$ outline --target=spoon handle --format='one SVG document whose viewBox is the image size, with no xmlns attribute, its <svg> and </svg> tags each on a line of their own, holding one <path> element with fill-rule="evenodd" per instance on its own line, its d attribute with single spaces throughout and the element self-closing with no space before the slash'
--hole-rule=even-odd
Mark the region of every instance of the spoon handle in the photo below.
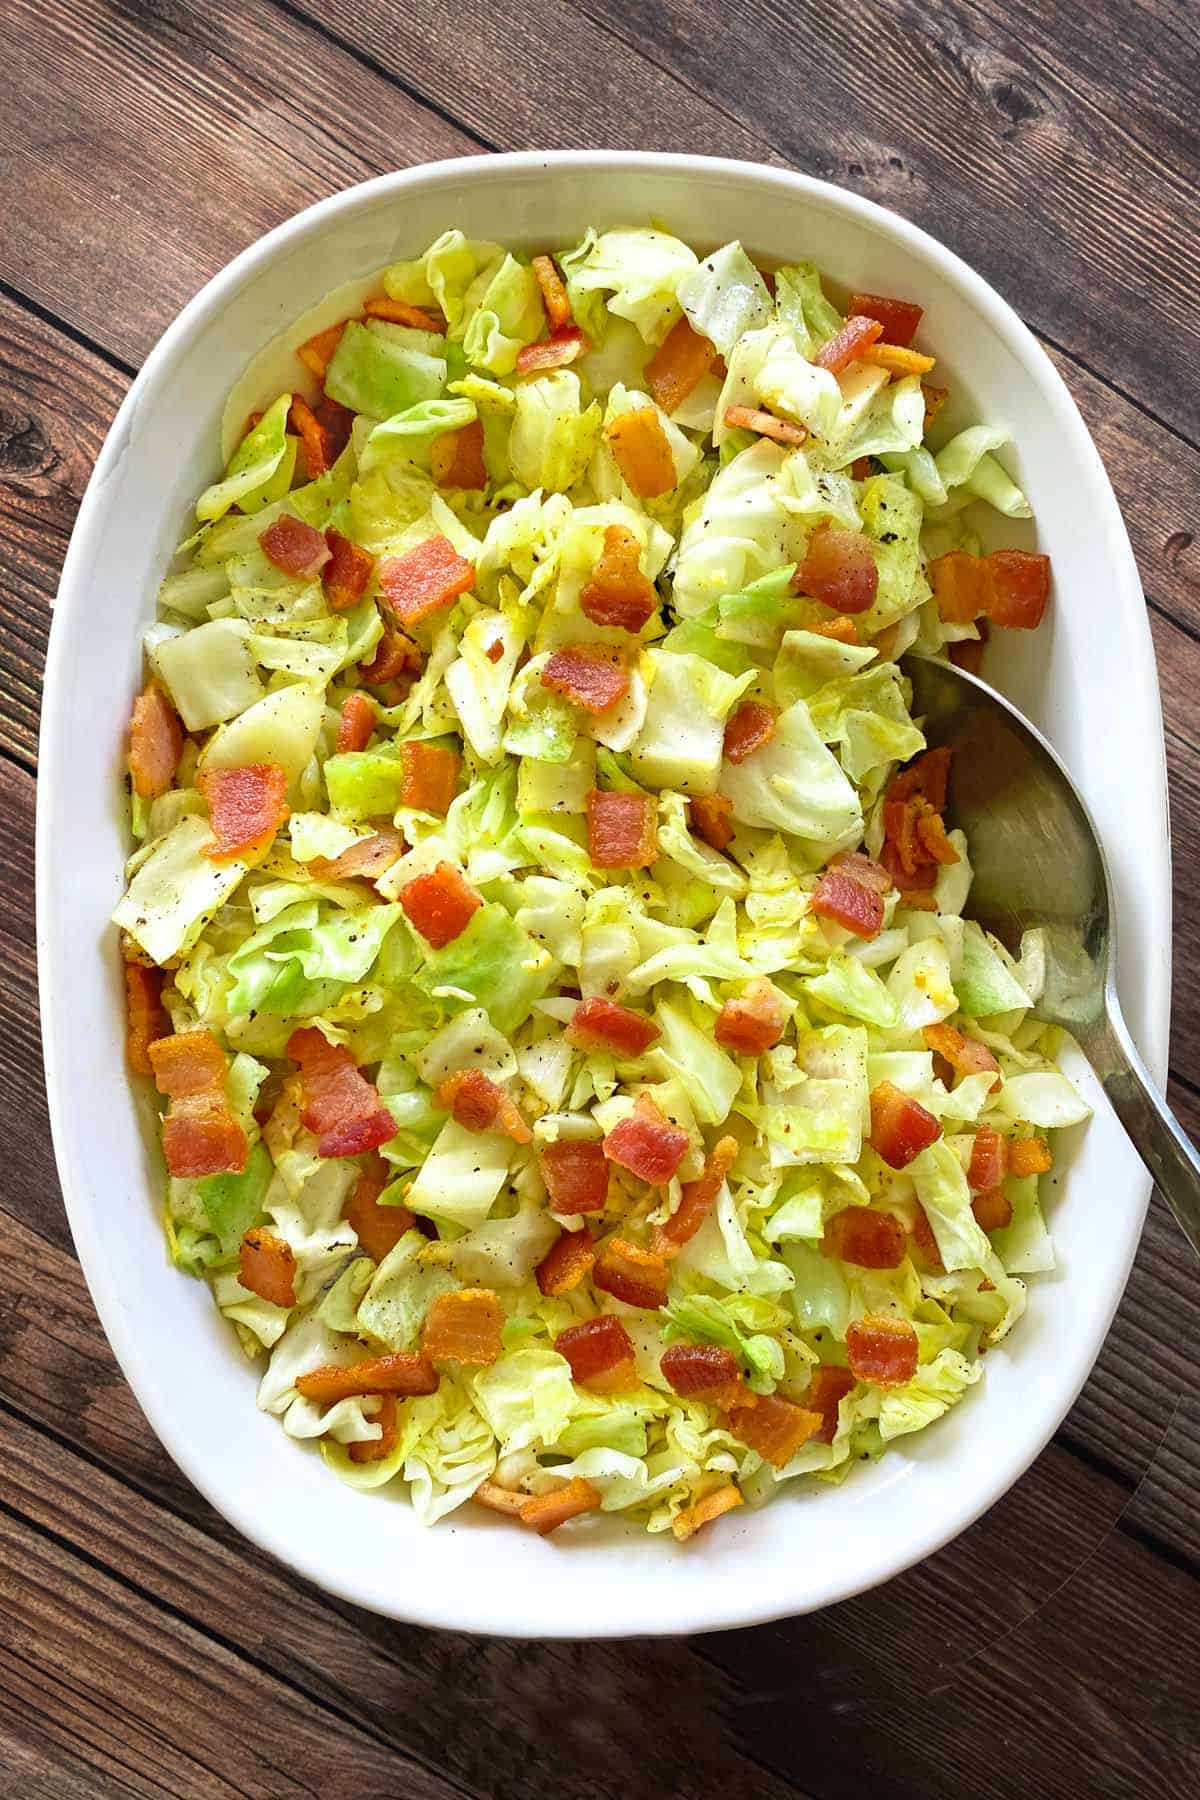
<svg viewBox="0 0 1200 1800">
<path fill-rule="evenodd" d="M 1117 1116 L 1193 1248 L 1200 1254 L 1200 1155 L 1188 1139 L 1147 1070 L 1131 1038 L 1114 993 L 1107 995 L 1107 1019 L 1087 1044 L 1088 1055 Z"/>
</svg>

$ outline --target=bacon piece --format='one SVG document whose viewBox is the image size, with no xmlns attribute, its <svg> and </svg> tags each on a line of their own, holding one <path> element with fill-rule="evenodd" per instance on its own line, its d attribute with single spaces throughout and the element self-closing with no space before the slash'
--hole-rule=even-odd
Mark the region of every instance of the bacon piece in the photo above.
<svg viewBox="0 0 1200 1800">
<path fill-rule="evenodd" d="M 883 368 L 892 375 L 902 379 L 910 376 L 927 374 L 935 367 L 936 357 L 911 349 L 878 342 L 862 352 L 862 361 L 870 365 Z"/>
<path fill-rule="evenodd" d="M 520 1514 L 521 1522 L 545 1536 L 573 1517 L 601 1508 L 601 1496 L 594 1486 L 582 1477 L 575 1477 L 556 1490 L 526 1499 L 521 1506 Z"/>
<path fill-rule="evenodd" d="M 742 1492 L 732 1483 L 728 1483 L 713 1490 L 676 1514 L 672 1521 L 672 1532 L 677 1542 L 686 1542 L 704 1526 L 743 1504 Z"/>
<path fill-rule="evenodd" d="M 877 1212 L 867 1206 L 848 1206 L 826 1220 L 820 1246 L 822 1253 L 862 1267 L 875 1269 L 896 1268 L 903 1262 L 906 1252 L 906 1234 L 899 1220 L 891 1213 Z"/>
<path fill-rule="evenodd" d="M 717 359 L 716 347 L 707 339 L 696 332 L 686 317 L 682 315 L 645 366 L 644 377 L 648 390 L 663 412 L 669 416 L 676 410 L 710 370 Z"/>
<path fill-rule="evenodd" d="M 336 749 L 337 753 L 356 752 L 365 749 L 375 729 L 376 719 L 375 707 L 371 700 L 358 689 L 346 696 L 341 709 L 336 736 Z"/>
<path fill-rule="evenodd" d="M 381 1262 L 415 1223 L 414 1215 L 403 1206 L 381 1205 L 378 1198 L 390 1181 L 386 1167 L 378 1157 L 372 1157 L 358 1180 L 345 1210 L 345 1219 L 355 1232 L 360 1246 L 376 1263 Z"/>
<path fill-rule="evenodd" d="M 241 1173 L 245 1169 L 249 1148 L 245 1132 L 224 1101 L 217 1102 L 203 1097 L 174 1100 L 162 1124 L 162 1149 L 171 1176 L 195 1178 L 224 1173 Z"/>
<path fill-rule="evenodd" d="M 288 780 L 286 772 L 276 764 L 265 763 L 203 771 L 196 781 L 207 802 L 215 840 L 204 852 L 214 863 L 252 857 L 268 849 L 288 813 L 287 796 Z"/>
<path fill-rule="evenodd" d="M 343 1399 L 371 1395 L 396 1394 L 406 1398 L 427 1395 L 437 1391 L 440 1378 L 426 1354 L 388 1353 L 349 1366 L 325 1365 L 296 1377 L 295 1386 L 299 1394 L 326 1407 Z"/>
<path fill-rule="evenodd" d="M 402 835 L 392 825 L 381 825 L 376 833 L 352 845 L 331 861 L 316 858 L 308 864 L 309 870 L 330 881 L 357 878 L 374 879 L 397 860 L 404 853 L 406 846 Z"/>
<path fill-rule="evenodd" d="M 837 375 L 862 355 L 863 351 L 882 336 L 883 326 L 878 320 L 868 316 L 851 314 L 843 326 L 819 351 L 815 359 L 817 365 Z"/>
<path fill-rule="evenodd" d="M 623 525 L 611 525 L 605 528 L 603 550 L 579 596 L 580 609 L 589 620 L 597 625 L 622 629 L 634 633 L 639 632 L 658 608 L 657 590 L 640 569 L 640 544 L 635 534 Z"/>
<path fill-rule="evenodd" d="M 917 1102 L 889 1082 L 881 1081 L 870 1092 L 871 1127 L 869 1141 L 878 1154 L 894 1169 L 902 1169 L 941 1135 L 942 1128 L 938 1120 Z"/>
<path fill-rule="evenodd" d="M 589 861 L 597 869 L 635 868 L 649 867 L 658 857 L 658 843 L 656 805 L 652 796 L 615 791 L 609 792 L 592 789 L 586 798 Z"/>
<path fill-rule="evenodd" d="M 889 799 L 920 797 L 926 800 L 935 811 L 942 812 L 947 803 L 949 770 L 953 752 L 950 748 L 943 747 L 925 751 L 890 782 L 886 793 Z"/>
<path fill-rule="evenodd" d="M 441 488 L 480 490 L 487 486 L 488 473 L 484 459 L 484 438 L 482 422 L 478 418 L 464 427 L 440 434 L 430 444 L 430 466 L 434 481 Z"/>
<path fill-rule="evenodd" d="M 865 293 L 855 293 L 849 298 L 848 315 L 877 320 L 882 328 L 882 341 L 889 346 L 909 346 L 923 316 L 923 308 L 912 303 L 890 297 Z"/>
<path fill-rule="evenodd" d="M 729 1431 L 756 1451 L 776 1468 L 783 1468 L 798 1449 L 822 1428 L 824 1421 L 821 1413 L 801 1407 L 777 1394 L 755 1397 L 755 1404 L 732 1407 L 725 1415 L 725 1423 Z"/>
<path fill-rule="evenodd" d="M 1009 1170 L 1009 1141 L 989 1125 L 981 1125 L 976 1129 L 968 1172 L 968 1183 L 973 1192 L 981 1192 L 998 1187 Z"/>
<path fill-rule="evenodd" d="M 352 411 L 326 395 L 322 395 L 315 404 L 313 412 L 325 435 L 329 460 L 332 465 L 345 449 L 349 441 L 355 415 Z"/>
<path fill-rule="evenodd" d="M 779 418 L 767 411 L 742 405 L 734 405 L 726 408 L 724 416 L 725 424 L 731 428 L 744 429 L 784 445 L 795 446 L 804 443 L 809 433 L 804 426 Z"/>
<path fill-rule="evenodd" d="M 732 763 L 739 764 L 775 738 L 777 715 L 774 707 L 752 700 L 747 700 L 740 703 L 727 721 L 724 732 L 723 755 Z"/>
<path fill-rule="evenodd" d="M 715 1023 L 714 1036 L 717 1043 L 739 1055 L 758 1056 L 779 1042 L 786 1028 L 787 1014 L 772 986 L 765 978 L 757 978 L 749 983 L 739 998 L 726 1001 Z"/>
<path fill-rule="evenodd" d="M 826 523 L 819 526 L 810 536 L 804 558 L 798 565 L 792 579 L 793 590 L 831 608 L 840 614 L 857 615 L 869 610 L 875 600 L 878 588 L 878 570 L 869 539 L 864 534 Z"/>
<path fill-rule="evenodd" d="M 282 513 L 259 535 L 259 543 L 266 557 L 283 572 L 297 579 L 312 580 L 319 575 L 330 557 L 330 551 L 323 534 L 310 525 L 291 514 Z"/>
<path fill-rule="evenodd" d="M 344 320 L 316 334 L 299 346 L 296 353 L 305 366 L 323 383 L 331 360 L 347 324 Z"/>
<path fill-rule="evenodd" d="M 490 662 L 494 664 L 499 662 L 502 658 L 504 654 L 504 647 L 500 640 L 496 639 L 486 649 L 485 654 Z"/>
<path fill-rule="evenodd" d="M 616 706 L 628 690 L 629 676 L 618 654 L 599 644 L 585 648 L 576 645 L 553 652 L 541 672 L 541 682 L 544 687 L 561 694 L 591 715 L 600 716 Z"/>
<path fill-rule="evenodd" d="M 1005 1228 L 1012 1222 L 1013 1208 L 1002 1187 L 998 1186 L 983 1191 L 972 1199 L 972 1211 L 977 1222 L 984 1231 L 989 1233 Z"/>
<path fill-rule="evenodd" d="M 949 398 L 949 389 L 924 382 L 922 382 L 922 392 L 925 400 L 924 429 L 927 432 Z"/>
<path fill-rule="evenodd" d="M 486 1287 L 441 1293 L 432 1301 L 425 1319 L 422 1335 L 422 1353 L 432 1361 L 449 1360 L 476 1366 L 489 1366 L 498 1359 L 502 1351 L 501 1332 L 505 1316 L 503 1306 L 496 1292 Z"/>
<path fill-rule="evenodd" d="M 474 1492 L 472 1498 L 492 1510 L 510 1517 L 520 1517 L 521 1510 L 528 1497 L 525 1493 L 505 1488 L 492 1480 L 484 1480 Z"/>
<path fill-rule="evenodd" d="M 953 623 L 972 622 L 984 609 L 984 597 L 981 559 L 963 550 L 953 550 L 929 562 L 927 573 L 941 621 Z"/>
<path fill-rule="evenodd" d="M 1052 1167 L 1052 1157 L 1046 1141 L 1037 1135 L 1010 1142 L 1009 1166 L 1012 1175 L 1023 1178 L 1048 1172 Z"/>
<path fill-rule="evenodd" d="M 160 998 L 165 975 L 161 970 L 148 968 L 136 963 L 127 962 L 123 964 L 126 998 L 126 1050 L 128 1066 L 134 1072 L 145 1075 L 154 1073 L 148 1049 L 151 1044 L 167 1037 L 171 1030 L 170 1020 Z"/>
<path fill-rule="evenodd" d="M 401 676 L 411 677 L 419 674 L 423 660 L 419 648 L 395 623 L 390 617 L 383 617 L 384 631 L 371 662 L 359 663 L 359 671 L 364 681 L 373 686 L 383 686 Z"/>
<path fill-rule="evenodd" d="M 580 1001 L 566 1030 L 566 1039 L 573 1047 L 588 1051 L 609 1051 L 621 1058 L 633 1058 L 642 1055 L 661 1035 L 661 1028 L 642 1014 L 603 998 L 594 997 Z"/>
<path fill-rule="evenodd" d="M 983 558 L 983 609 L 993 623 L 1007 628 L 1034 629 L 1040 624 L 1048 603 L 1050 591 L 1050 560 L 1048 556 L 1016 550 L 997 550 Z"/>
<path fill-rule="evenodd" d="M 719 1140 L 707 1157 L 702 1175 L 682 1185 L 680 1203 L 673 1214 L 653 1231 L 650 1248 L 652 1253 L 670 1259 L 696 1234 L 715 1205 L 721 1188 L 738 1154 L 738 1141 L 730 1135 Z"/>
<path fill-rule="evenodd" d="M 614 1315 L 604 1314 L 568 1327 L 554 1338 L 554 1349 L 570 1363 L 572 1378 L 578 1383 L 608 1391 L 637 1384 L 633 1343 L 624 1325 Z"/>
<path fill-rule="evenodd" d="M 709 795 L 693 797 L 689 803 L 689 814 L 691 826 L 694 832 L 711 847 L 719 851 L 724 851 L 734 836 L 734 827 L 732 821 L 733 805 L 732 800 L 718 792 Z"/>
<path fill-rule="evenodd" d="M 635 1112 L 618 1122 L 602 1141 L 605 1157 L 653 1185 L 665 1185 L 673 1178 L 687 1151 L 689 1141 L 687 1132 L 669 1123 L 655 1105 L 644 1096 L 638 1100 Z"/>
<path fill-rule="evenodd" d="M 309 480 L 315 480 L 326 473 L 336 458 L 330 454 L 330 445 L 325 431 L 313 410 L 301 395 L 293 394 L 287 422 L 289 430 L 299 437 L 303 470 Z"/>
<path fill-rule="evenodd" d="M 474 586 L 475 572 L 472 564 L 460 556 L 447 537 L 439 535 L 430 538 L 403 555 L 385 559 L 379 566 L 379 583 L 381 591 L 400 623 L 407 626 L 417 623 L 453 603 Z"/>
<path fill-rule="evenodd" d="M 328 528 L 325 533 L 325 540 L 330 553 L 329 561 L 322 574 L 323 589 L 327 603 L 334 612 L 341 612 L 354 607 L 362 598 L 374 567 L 374 559 L 367 551 L 333 528 Z"/>
<path fill-rule="evenodd" d="M 850 1370 L 831 1364 L 821 1364 L 813 1370 L 808 1391 L 805 1396 L 804 1406 L 807 1411 L 819 1413 L 822 1421 L 821 1426 L 813 1434 L 817 1441 L 828 1444 L 832 1443 L 838 1429 L 840 1401 L 856 1386 L 856 1379 Z"/>
<path fill-rule="evenodd" d="M 977 1073 L 990 1072 L 998 1073 L 999 1066 L 996 1057 L 987 1046 L 943 1022 L 922 1028 L 922 1038 L 927 1048 L 944 1058 L 955 1072 L 967 1076 Z M 997 1081 L 992 1084 L 992 1091 L 1000 1085 Z"/>
<path fill-rule="evenodd" d="M 914 1218 L 911 1230 L 911 1240 L 919 1260 L 931 1270 L 942 1271 L 944 1267 L 937 1241 L 924 1208 L 919 1202 L 914 1202 Z"/>
<path fill-rule="evenodd" d="M 941 815 L 928 809 L 923 809 L 916 814 L 915 825 L 917 839 L 931 863 L 944 866 L 956 863 L 960 860 L 959 853 L 949 841 Z"/>
<path fill-rule="evenodd" d="M 476 1132 L 499 1131 L 521 1144 L 532 1142 L 532 1134 L 515 1104 L 503 1089 L 479 1069 L 464 1069 L 451 1074 L 436 1088 L 437 1105 L 449 1112 L 456 1122 L 465 1129 Z"/>
<path fill-rule="evenodd" d="M 832 921 L 864 940 L 874 939 L 882 928 L 884 913 L 883 893 L 875 883 L 860 878 L 856 863 L 833 864 L 822 872 L 810 903 L 813 912 Z M 879 869 L 878 874 L 891 886 L 886 870 Z M 868 860 L 860 857 L 858 861 L 864 864 Z"/>
<path fill-rule="evenodd" d="M 346 1447 L 349 1459 L 358 1464 L 365 1464 L 386 1459 L 394 1450 L 399 1439 L 399 1428 L 397 1402 L 395 1394 L 385 1394 L 379 1397 L 379 1406 L 372 1419 L 381 1426 L 381 1436 L 377 1439 L 351 1441 Z"/>
<path fill-rule="evenodd" d="M 400 749 L 402 770 L 401 805 L 444 817 L 456 794 L 462 759 L 458 753 L 443 746 L 418 740 L 402 742 Z"/>
<path fill-rule="evenodd" d="M 657 411 L 652 405 L 617 414 L 605 428 L 604 436 L 625 482 L 636 496 L 645 499 L 658 497 L 674 489 L 677 479 L 671 447 Z"/>
<path fill-rule="evenodd" d="M 158 681 L 152 680 L 134 702 L 130 720 L 128 766 L 134 792 L 142 799 L 153 799 L 168 791 L 173 783 L 183 750 L 184 736 L 182 724 L 164 688 Z"/>
<path fill-rule="evenodd" d="M 911 1380 L 917 1369 L 919 1347 L 916 1331 L 909 1322 L 884 1315 L 868 1314 L 848 1324 L 846 1335 L 846 1346 L 850 1370 L 857 1380 L 867 1381 L 880 1386 L 900 1386 Z"/>
<path fill-rule="evenodd" d="M 728 1349 L 716 1345 L 675 1343 L 670 1345 L 663 1351 L 660 1361 L 661 1372 L 675 1393 L 685 1399 L 707 1402 L 725 1409 L 743 1402 L 748 1393 L 735 1357 Z"/>
<path fill-rule="evenodd" d="M 446 320 L 415 305 L 389 296 L 374 296 L 365 301 L 364 312 L 367 317 L 373 317 L 413 329 L 445 335 L 447 328 Z"/>
<path fill-rule="evenodd" d="M 159 1093 L 173 1099 L 225 1096 L 226 1059 L 214 1034 L 205 1028 L 160 1038 L 148 1045 L 148 1056 Z"/>
<path fill-rule="evenodd" d="M 273 1305 L 290 1308 L 296 1304 L 295 1286 L 296 1258 L 291 1246 L 282 1238 L 264 1228 L 251 1228 L 245 1232 L 240 1244 L 238 1278 L 241 1286 Z"/>
<path fill-rule="evenodd" d="M 564 1216 L 603 1210 L 607 1200 L 609 1172 L 602 1145 L 596 1141 L 563 1140 L 547 1145 L 539 1151 L 539 1167 L 548 1193 L 551 1210 Z"/>
<path fill-rule="evenodd" d="M 433 949 L 440 950 L 460 935 L 482 904 L 482 898 L 469 887 L 460 871 L 450 862 L 442 861 L 431 871 L 417 876 L 401 889 L 398 897 L 410 922 Z"/>
<path fill-rule="evenodd" d="M 548 325 L 552 333 L 569 325 L 573 320 L 568 292 L 554 259 L 548 254 L 539 254 L 531 258 L 531 266 L 537 280 Z"/>
<path fill-rule="evenodd" d="M 576 326 L 570 325 L 553 331 L 547 339 L 523 346 L 516 354 L 516 373 L 522 375 L 567 366 L 577 360 L 591 349 L 590 339 Z"/>
<path fill-rule="evenodd" d="M 590 1232 L 586 1227 L 577 1231 L 563 1229 L 548 1253 L 537 1266 L 535 1273 L 539 1289 L 546 1297 L 555 1297 L 571 1291 L 587 1276 L 595 1262 L 595 1246 Z M 604 1179 L 607 1186 L 607 1171 Z"/>
<path fill-rule="evenodd" d="M 657 1310 L 665 1303 L 669 1284 L 669 1274 L 666 1260 L 621 1238 L 612 1238 L 597 1259 L 592 1272 L 593 1285 L 627 1305 L 647 1310 Z"/>
<path fill-rule="evenodd" d="M 299 1065 L 303 1100 L 299 1121 L 318 1136 L 318 1153 L 323 1157 L 355 1155 L 376 1148 L 394 1136 L 397 1128 L 391 1114 L 382 1104 L 374 1084 L 364 1077 L 345 1046 L 331 1044 L 316 1027 L 303 1027 L 291 1033 L 285 1053 Z"/>
</svg>

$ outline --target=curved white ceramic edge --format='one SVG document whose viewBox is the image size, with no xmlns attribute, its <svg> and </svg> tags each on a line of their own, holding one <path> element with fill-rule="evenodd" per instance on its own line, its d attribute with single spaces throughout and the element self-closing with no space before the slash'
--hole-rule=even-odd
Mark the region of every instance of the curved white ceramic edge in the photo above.
<svg viewBox="0 0 1200 1800">
<path fill-rule="evenodd" d="M 138 627 L 153 616 L 153 593 L 193 494 L 209 479 L 222 398 L 258 348 L 337 281 L 417 250 L 446 225 L 530 245 L 568 241 L 586 224 L 660 219 L 697 243 L 739 236 L 766 257 L 812 256 L 844 284 L 919 297 L 952 390 L 970 390 L 970 415 L 1013 426 L 1015 466 L 1038 512 L 1037 540 L 1054 558 L 1058 593 L 1050 627 L 1002 651 L 1001 681 L 1033 715 L 1077 774 L 1109 847 L 1115 878 L 1131 1028 L 1160 1079 L 1167 1051 L 1170 926 L 1165 766 L 1152 646 L 1133 557 L 1104 469 L 1070 396 L 1035 339 L 987 283 L 922 231 L 867 201 L 796 174 L 724 160 L 605 152 L 513 155 L 438 164 L 380 178 L 316 205 L 246 250 L 190 303 L 157 345 L 121 408 L 87 489 L 66 561 L 50 643 L 38 805 L 38 938 L 46 1072 L 56 1156 L 79 1256 L 112 1346 L 152 1426 L 185 1474 L 248 1538 L 336 1595 L 393 1617 L 448 1628 L 527 1636 L 685 1633 L 734 1626 L 815 1609 L 870 1587 L 936 1550 L 991 1505 L 1042 1449 L 1086 1379 L 1121 1294 L 1143 1222 L 1150 1185 L 1111 1116 L 1103 1108 L 1075 1145 L 1069 1177 L 1052 1208 L 1061 1272 L 1033 1283 L 1030 1311 L 962 1407 L 835 1491 L 785 1493 L 763 1512 L 739 1514 L 685 1549 L 604 1522 L 543 1541 L 469 1507 L 426 1534 L 403 1502 L 354 1494 L 253 1408 L 253 1379 L 201 1286 L 181 1279 L 164 1259 L 140 1112 L 123 1073 L 115 947 L 107 919 L 120 890 L 124 837 L 116 774 L 128 701 L 139 675 Z"/>
</svg>

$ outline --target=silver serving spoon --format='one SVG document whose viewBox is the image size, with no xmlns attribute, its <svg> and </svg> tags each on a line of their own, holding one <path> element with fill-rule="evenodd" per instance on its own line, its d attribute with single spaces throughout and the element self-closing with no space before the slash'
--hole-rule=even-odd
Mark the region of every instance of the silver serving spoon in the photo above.
<svg viewBox="0 0 1200 1800">
<path fill-rule="evenodd" d="M 1144 1066 L 1122 1016 L 1115 985 L 1115 930 L 1110 879 L 1103 848 L 1089 813 L 1054 750 L 1020 712 L 980 680 L 957 667 L 915 654 L 904 659 L 913 687 L 913 709 L 931 746 L 949 746 L 956 751 L 950 766 L 948 816 L 967 833 L 974 875 L 967 912 L 1014 951 L 1023 930 L 1040 926 L 1046 939 L 1046 980 L 1037 1015 L 1072 1032 L 1096 1073 L 1110 1104 L 1195 1250 L 1200 1251 L 1200 1159 Z"/>
</svg>

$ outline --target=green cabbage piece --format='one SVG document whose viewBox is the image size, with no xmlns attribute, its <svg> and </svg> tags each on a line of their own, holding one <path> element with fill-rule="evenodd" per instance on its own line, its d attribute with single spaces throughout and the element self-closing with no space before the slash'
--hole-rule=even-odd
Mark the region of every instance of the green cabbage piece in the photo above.
<svg viewBox="0 0 1200 1800">
<path fill-rule="evenodd" d="M 821 741 L 804 701 L 796 701 L 777 717 L 775 734 L 767 744 L 739 764 L 723 763 L 719 788 L 732 800 L 735 817 L 746 824 L 788 832 L 801 840 L 817 862 L 824 862 L 837 851 L 859 843 L 863 826 L 858 796 L 834 757 Z"/>
<path fill-rule="evenodd" d="M 286 426 L 291 404 L 291 394 L 280 395 L 245 436 L 232 457 L 222 480 L 206 489 L 197 502 L 195 515 L 202 523 L 219 520 L 235 505 L 270 481 L 284 460 L 286 449 Z"/>
<path fill-rule="evenodd" d="M 374 318 L 365 324 L 352 320 L 347 323 L 326 372 L 325 390 L 329 397 L 354 411 L 378 420 L 388 420 L 419 404 L 439 398 L 447 381 L 446 359 L 413 346 L 412 334 L 405 336 L 405 329 Z"/>
<path fill-rule="evenodd" d="M 746 332 L 756 330 L 767 324 L 771 314 L 771 297 L 762 276 L 737 241 L 729 243 L 702 260 L 676 284 L 676 296 L 694 330 L 714 344 L 721 355 L 727 357 Z"/>
<path fill-rule="evenodd" d="M 579 482 L 598 443 L 603 418 L 597 402 L 583 409 L 579 377 L 570 369 L 560 369 L 522 383 L 518 388 L 509 444 L 509 454 L 514 475 L 528 487 L 564 492 Z"/>
<path fill-rule="evenodd" d="M 678 239 L 652 228 L 627 228 L 588 236 L 577 248 L 560 259 L 570 296 L 609 293 L 608 311 L 633 323 L 647 344 L 659 344 L 680 314 L 678 291 L 681 282 L 699 266 L 695 253 Z"/>
</svg>

